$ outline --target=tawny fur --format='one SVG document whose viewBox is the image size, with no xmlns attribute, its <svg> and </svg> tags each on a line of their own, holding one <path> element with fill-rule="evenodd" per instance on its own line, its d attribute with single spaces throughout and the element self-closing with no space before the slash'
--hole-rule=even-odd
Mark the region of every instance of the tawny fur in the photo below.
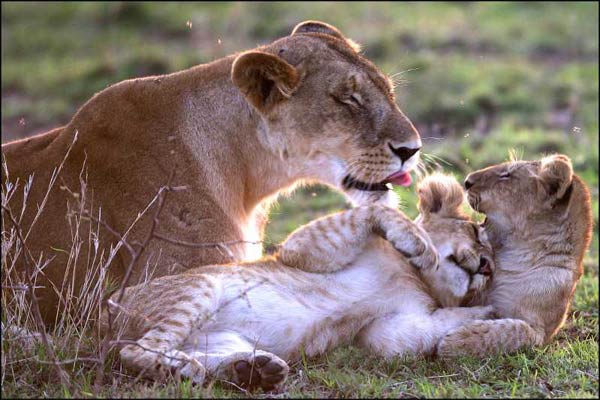
<svg viewBox="0 0 600 400">
<path fill-rule="evenodd" d="M 470 355 L 483 356 L 498 352 L 510 352 L 519 349 L 548 343 L 564 323 L 577 284 L 583 272 L 583 258 L 591 239 L 593 223 L 589 190 L 581 179 L 573 173 L 570 159 L 564 155 L 553 155 L 538 161 L 522 161 L 500 164 L 470 174 L 467 178 L 469 201 L 473 207 L 486 214 L 485 228 L 495 252 L 497 270 L 490 286 L 474 304 L 491 304 L 501 319 L 490 321 L 480 321 L 465 325 L 452 332 L 440 342 L 438 353 L 443 356 Z"/>
<path fill-rule="evenodd" d="M 28 238 L 28 249 L 36 261 L 40 255 L 51 260 L 38 278 L 36 291 L 46 323 L 54 320 L 58 298 L 53 285 L 60 291 L 73 235 L 66 218 L 68 201 L 75 204 L 65 187 L 76 193 L 80 191 L 80 176 L 87 181 L 88 197 L 94 201 L 89 210 L 95 217 L 102 208 L 102 220 L 122 235 L 175 170 L 175 176 L 170 185 L 186 189 L 171 194 L 160 219 L 160 234 L 183 242 L 210 243 L 261 240 L 265 221 L 263 208 L 278 192 L 304 180 L 315 180 L 343 190 L 357 203 L 381 199 L 393 200 L 393 191 L 369 192 L 342 187 L 343 178 L 348 175 L 365 182 L 379 182 L 396 171 L 411 171 L 418 159 L 418 153 L 403 161 L 391 151 L 390 145 L 418 148 L 422 145 L 417 131 L 396 105 L 389 79 L 369 61 L 357 53 L 352 43 L 335 28 L 320 22 L 310 21 L 296 26 L 293 34 L 265 46 L 172 74 L 127 80 L 113 85 L 97 94 L 83 105 L 67 125 L 44 134 L 2 145 L 2 152 L 8 166 L 9 178 L 2 174 L 2 182 L 25 182 L 31 174 L 36 174 L 21 225 L 27 230 L 45 194 L 53 169 L 60 164 L 77 131 L 78 138 L 38 220 Z M 194 266 L 257 259 L 261 254 L 261 244 L 244 243 L 231 245 L 229 254 L 218 247 L 193 248 L 152 240 L 133 273 L 131 284 L 144 278 L 148 256 L 158 260 L 155 276 L 182 272 Z M 154 207 L 126 235 L 130 243 L 141 242 L 150 228 Z M 111 265 L 109 273 L 113 281 L 120 282 L 129 262 L 129 254 L 122 249 L 119 259 Z M 102 228 L 100 232 L 100 249 L 108 249 L 117 242 L 116 237 Z M 81 260 L 73 276 L 76 289 L 82 285 L 87 267 Z M 23 197 L 20 189 L 8 204 L 15 215 L 20 215 Z M 364 103 L 359 108 L 349 100 L 352 94 L 358 94 Z M 82 246 L 78 259 L 87 260 L 88 246 Z M 24 272 L 23 260 L 18 260 L 17 274 Z M 79 230 L 87 232 L 88 224 L 84 220 Z"/>
<path fill-rule="evenodd" d="M 432 176 L 420 186 L 437 185 L 438 191 L 423 190 L 418 225 L 398 211 L 382 205 L 363 206 L 316 220 L 291 234 L 276 257 L 253 263 L 221 265 L 193 269 L 181 274 L 159 278 L 147 284 L 128 288 L 121 304 L 110 303 L 112 312 L 118 315 L 114 326 L 122 331 L 122 338 L 137 341 L 122 348 L 120 354 L 124 364 L 153 378 L 163 378 L 169 369 L 202 383 L 206 374 L 246 387 L 260 386 L 267 390 L 281 386 L 287 376 L 287 362 L 298 360 L 302 351 L 308 357 L 321 354 L 336 346 L 354 341 L 382 356 L 431 352 L 444 334 L 468 321 L 488 318 L 492 309 L 488 307 L 454 307 L 470 292 L 483 290 L 488 277 L 479 273 L 479 257 L 491 259 L 491 246 L 478 240 L 474 224 L 459 211 L 464 194 L 455 180 L 444 180 L 445 188 Z M 477 255 L 478 263 L 457 264 L 461 251 Z M 442 202 L 444 212 L 429 208 L 429 200 Z M 437 234 L 432 242 L 426 232 L 436 228 Z"/>
</svg>

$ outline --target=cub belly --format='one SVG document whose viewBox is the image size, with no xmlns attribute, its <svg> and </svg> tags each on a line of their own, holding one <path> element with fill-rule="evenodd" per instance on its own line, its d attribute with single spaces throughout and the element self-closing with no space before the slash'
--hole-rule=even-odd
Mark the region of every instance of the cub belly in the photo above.
<svg viewBox="0 0 600 400">
<path fill-rule="evenodd" d="M 274 353 L 288 360 L 298 357 L 300 348 L 309 356 L 320 354 L 339 344 L 350 342 L 362 328 L 379 316 L 393 312 L 411 311 L 415 298 L 424 299 L 423 285 L 414 269 L 396 251 L 382 252 L 380 248 L 372 252 L 367 251 L 349 267 L 334 273 L 310 273 L 280 265 L 275 273 L 272 269 L 263 275 L 257 268 L 251 278 L 240 276 L 232 280 L 230 275 L 223 283 L 223 295 L 218 308 L 209 322 L 197 328 L 192 334 L 197 344 L 223 337 L 216 332 L 236 332 L 257 348 Z"/>
</svg>

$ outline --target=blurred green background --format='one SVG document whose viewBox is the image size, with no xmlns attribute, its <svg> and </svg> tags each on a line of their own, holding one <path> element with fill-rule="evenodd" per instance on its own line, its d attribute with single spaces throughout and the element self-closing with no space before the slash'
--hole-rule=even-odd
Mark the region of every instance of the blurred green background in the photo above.
<svg viewBox="0 0 600 400">
<path fill-rule="evenodd" d="M 336 26 L 364 47 L 364 54 L 399 82 L 396 92 L 399 105 L 420 130 L 426 151 L 444 170 L 455 170 L 461 179 L 465 172 L 506 159 L 512 147 L 525 159 L 551 152 L 563 152 L 569 155 L 594 192 L 596 220 L 598 215 L 598 3 L 292 3 L 146 3 L 112 2 L 108 3 L 2 3 L 2 142 L 41 132 L 67 122 L 79 106 L 107 85 L 129 78 L 175 71 L 269 42 L 290 33 L 295 24 L 306 19 L 320 19 Z M 268 242 L 278 242 L 297 225 L 333 209 L 345 206 L 342 197 L 319 187 L 300 191 L 273 210 Z M 414 215 L 412 189 L 400 189 L 409 215 Z"/>
<path fill-rule="evenodd" d="M 510 2 L 476 3 L 361 3 L 282 2 L 278 3 L 139 3 L 121 2 L 99 3 L 2 3 L 2 142 L 23 137 L 66 123 L 87 99 L 110 84 L 128 78 L 172 72 L 263 44 L 290 33 L 295 24 L 306 19 L 319 19 L 334 25 L 364 47 L 364 54 L 399 82 L 396 92 L 398 103 L 422 134 L 428 167 L 454 172 L 460 180 L 472 170 L 506 160 L 512 148 L 523 159 L 538 158 L 553 151 L 570 155 L 577 173 L 585 179 L 593 195 L 595 226 L 593 246 L 585 260 L 586 274 L 576 297 L 575 311 L 588 316 L 578 325 L 590 330 L 597 355 L 598 318 L 598 3 L 514 3 Z M 348 207 L 341 195 L 319 185 L 300 189 L 273 207 L 267 233 L 268 249 L 301 224 L 326 213 Z M 415 217 L 414 188 L 398 188 L 406 213 Z M 597 386 L 597 365 L 592 371 Z"/>
</svg>

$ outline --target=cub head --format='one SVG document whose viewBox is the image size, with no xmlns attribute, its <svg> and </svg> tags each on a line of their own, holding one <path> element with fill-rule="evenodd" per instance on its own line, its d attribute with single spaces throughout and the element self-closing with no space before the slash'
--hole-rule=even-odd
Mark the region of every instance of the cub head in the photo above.
<svg viewBox="0 0 600 400">
<path fill-rule="evenodd" d="M 557 154 L 549 156 L 537 161 L 519 161 L 507 162 L 489 167 L 469 174 L 464 182 L 469 202 L 474 209 L 485 214 L 489 218 L 494 220 L 504 225 L 515 226 L 524 222 L 530 217 L 552 210 L 561 204 L 569 201 L 574 176 L 570 159 L 564 155 Z"/>
<path fill-rule="evenodd" d="M 523 161 L 507 162 L 489 167 L 469 174 L 465 181 L 469 202 L 474 209 L 486 214 L 486 231 L 495 248 L 511 237 L 521 241 L 524 235 L 527 237 L 547 235 L 550 230 L 561 237 L 553 243 L 569 243 L 573 245 L 573 254 L 580 269 L 584 254 L 592 238 L 593 217 L 590 193 L 586 185 L 573 171 L 571 161 L 566 155 L 554 154 L 537 161 Z M 552 245 L 548 243 L 544 250 L 550 251 Z"/>
<path fill-rule="evenodd" d="M 436 297 L 444 307 L 466 304 L 472 297 L 480 293 L 486 286 L 495 268 L 491 246 L 483 230 L 465 214 L 461 209 L 464 199 L 464 193 L 460 185 L 453 176 L 434 174 L 426 177 L 418 183 L 419 209 L 420 213 L 415 222 L 427 232 L 438 252 L 440 261 L 437 270 L 421 270 L 423 278 L 432 289 Z"/>
<path fill-rule="evenodd" d="M 323 22 L 305 21 L 295 27 L 291 35 L 266 46 L 239 54 L 232 65 L 232 81 L 261 117 L 260 140 L 292 164 L 299 165 L 305 179 L 316 179 L 345 191 L 356 204 L 375 201 L 395 203 L 395 198 L 388 184 L 411 185 L 410 172 L 418 162 L 421 138 L 411 122 L 396 105 L 391 80 L 371 62 L 359 54 L 358 46 L 334 27 Z"/>
</svg>

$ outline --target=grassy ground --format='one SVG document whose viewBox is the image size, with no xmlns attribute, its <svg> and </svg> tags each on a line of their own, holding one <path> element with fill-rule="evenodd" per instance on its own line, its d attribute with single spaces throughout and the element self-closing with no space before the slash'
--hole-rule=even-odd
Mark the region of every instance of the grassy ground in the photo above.
<svg viewBox="0 0 600 400">
<path fill-rule="evenodd" d="M 149 4 L 113 3 L 23 4 L 2 2 L 2 142 L 66 123 L 77 108 L 94 93 L 115 82 L 127 78 L 178 70 L 260 44 L 289 33 L 295 24 L 304 19 L 320 19 L 333 24 L 365 47 L 365 53 L 389 74 L 401 72 L 403 82 L 396 90 L 399 104 L 420 129 L 431 168 L 436 164 L 462 178 L 471 170 L 507 159 L 511 148 L 527 160 L 551 152 L 563 152 L 572 158 L 576 172 L 586 180 L 593 194 L 595 225 L 593 244 L 585 260 L 585 274 L 578 287 L 569 321 L 554 342 L 544 348 L 482 360 L 466 359 L 451 362 L 413 358 L 383 362 L 355 348 L 338 349 L 324 357 L 295 365 L 285 396 L 304 397 L 502 397 L 598 397 L 598 5 L 594 3 L 479 3 L 475 4 L 423 3 L 400 4 L 272 3 Z M 3 358 L 2 397 L 84 396 L 93 394 L 93 366 L 82 362 L 67 366 L 77 382 L 76 389 L 61 388 L 49 366 L 25 360 L 32 354 L 23 351 L 21 361 L 6 366 Z M 267 234 L 268 243 L 277 243 L 300 224 L 347 206 L 342 196 L 318 185 L 300 190 L 273 208 Z M 113 365 L 101 395 L 123 397 L 218 396 L 244 396 L 221 386 L 199 389 L 185 383 L 161 385 L 135 381 Z M 412 189 L 398 189 L 408 215 L 415 216 L 415 197 Z M 3 354 L 11 344 L 3 340 Z"/>
</svg>

